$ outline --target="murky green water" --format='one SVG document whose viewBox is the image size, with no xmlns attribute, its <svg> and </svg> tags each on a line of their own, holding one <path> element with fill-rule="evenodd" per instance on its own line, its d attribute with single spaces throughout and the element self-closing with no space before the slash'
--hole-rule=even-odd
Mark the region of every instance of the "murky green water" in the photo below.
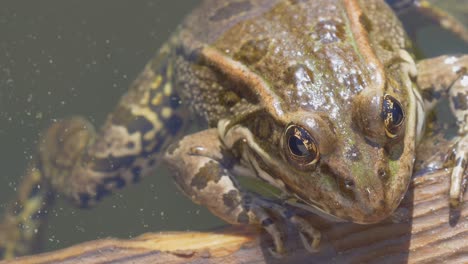
<svg viewBox="0 0 468 264">
<path fill-rule="evenodd" d="M 79 114 L 91 119 L 98 127 L 133 79 L 186 14 L 199 1 L 174 1 L 160 0 L 134 1 L 126 0 L 77 1 L 50 0 L 46 1 L 2 1 L 0 7 L 0 211 L 13 197 L 27 163 L 33 154 L 39 131 L 47 126 L 52 120 Z M 165 170 L 161 169 L 156 173 L 145 178 L 140 184 L 131 186 L 106 199 L 92 210 L 81 210 L 69 207 L 67 203 L 60 200 L 50 214 L 45 244 L 46 249 L 62 248 L 82 241 L 111 236 L 118 237 L 135 236 L 145 232 L 164 230 L 204 230 L 223 224 L 203 208 L 196 206 L 178 192 Z M 452 40 L 426 42 L 424 53 L 434 55 L 450 52 L 468 52 L 465 44 Z M 433 31 L 420 31 L 421 39 L 433 39 Z M 442 33 L 438 39 L 446 39 L 446 34 Z"/>
</svg>

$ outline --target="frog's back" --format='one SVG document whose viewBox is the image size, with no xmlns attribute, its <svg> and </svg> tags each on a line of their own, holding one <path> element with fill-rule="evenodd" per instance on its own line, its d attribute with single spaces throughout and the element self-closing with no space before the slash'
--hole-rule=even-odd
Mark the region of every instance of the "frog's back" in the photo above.
<svg viewBox="0 0 468 264">
<path fill-rule="evenodd" d="M 261 101 L 258 97 L 261 93 L 240 77 L 235 75 L 241 71 L 226 70 L 225 66 L 239 63 L 247 70 L 261 78 L 267 84 L 269 92 L 280 98 L 284 111 L 295 111 L 298 107 L 310 110 L 329 111 L 347 105 L 340 102 L 331 102 L 327 98 L 346 98 L 370 85 L 373 68 L 368 66 L 376 61 L 385 65 L 391 62 L 397 51 L 406 45 L 405 34 L 398 21 L 383 1 L 373 0 L 327 1 L 305 0 L 250 0 L 227 1 L 205 0 L 185 21 L 177 39 L 179 46 L 176 65 L 177 77 L 176 84 L 189 105 L 214 125 L 219 119 L 227 115 L 236 114 L 237 109 L 230 109 L 240 102 L 245 101 L 257 104 Z M 216 53 L 206 52 L 207 48 Z"/>
</svg>

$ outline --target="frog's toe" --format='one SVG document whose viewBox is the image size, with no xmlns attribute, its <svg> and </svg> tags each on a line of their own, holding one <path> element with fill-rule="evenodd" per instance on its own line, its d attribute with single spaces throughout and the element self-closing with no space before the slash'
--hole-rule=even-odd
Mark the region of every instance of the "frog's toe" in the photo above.
<svg viewBox="0 0 468 264">
<path fill-rule="evenodd" d="M 294 216 L 289 220 L 298 228 L 301 240 L 306 250 L 307 250 L 312 253 L 318 252 L 321 239 L 321 232 L 315 228 L 308 222 L 304 219 L 300 217 L 296 216 Z"/>
<path fill-rule="evenodd" d="M 262 227 L 271 237 L 273 241 L 274 248 L 267 248 L 273 256 L 279 258 L 283 257 L 286 253 L 286 250 L 284 246 L 284 239 L 277 224 L 263 208 L 259 207 L 255 207 L 251 209 L 259 220 Z"/>
<path fill-rule="evenodd" d="M 276 248 L 269 247 L 268 250 L 269 254 L 271 254 L 271 256 L 276 257 L 274 258 L 280 259 L 284 257 L 285 257 L 286 253 L 286 251 L 283 247 L 280 251 L 279 249 L 275 247 Z"/>
<path fill-rule="evenodd" d="M 290 210 L 278 204 L 264 201 L 259 201 L 258 203 L 264 205 L 262 206 L 272 213 L 277 217 L 279 217 L 285 220 L 294 226 L 298 231 L 302 242 L 306 250 L 313 253 L 318 251 L 321 239 L 321 232 L 317 229 L 312 226 L 312 224 L 305 219 L 296 215 Z M 262 225 L 272 236 L 276 245 L 281 245 L 282 246 L 283 240 L 280 233 L 278 233 L 278 236 L 275 236 L 273 230 L 269 231 L 266 228 L 272 227 L 277 228 L 275 223 L 270 217 L 268 221 L 262 221 Z M 284 254 L 283 249 L 281 248 L 277 248 L 276 251 Z"/>
<path fill-rule="evenodd" d="M 466 170 L 468 162 L 468 137 L 466 136 L 459 140 L 455 147 L 455 164 L 452 171 L 451 176 L 450 190 L 449 192 L 450 204 L 452 208 L 459 208 L 463 200 L 463 196 L 464 192 L 467 182 L 467 172 Z"/>
</svg>

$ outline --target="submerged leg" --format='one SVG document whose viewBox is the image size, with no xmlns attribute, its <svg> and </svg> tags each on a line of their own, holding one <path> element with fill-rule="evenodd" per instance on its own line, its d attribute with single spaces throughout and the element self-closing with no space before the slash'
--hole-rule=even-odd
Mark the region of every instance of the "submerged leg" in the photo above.
<svg viewBox="0 0 468 264">
<path fill-rule="evenodd" d="M 92 124 L 83 118 L 75 117 L 54 123 L 44 132 L 41 138 L 36 159 L 23 185 L 25 189 L 13 206 L 22 210 L 10 210 L 6 215 L 3 226 L 7 226 L 12 229 L 3 232 L 0 228 L 0 238 L 7 236 L 4 243 L 0 242 L 0 250 L 7 250 L 8 256 L 27 253 L 27 242 L 33 239 L 22 239 L 30 236 L 28 227 L 21 223 L 31 220 L 47 206 L 47 200 L 44 191 L 51 191 L 59 193 L 81 207 L 87 207 L 98 201 L 105 195 L 130 183 L 139 181 L 140 177 L 148 173 L 158 164 L 162 154 L 167 146 L 178 137 L 186 122 L 187 112 L 182 106 L 179 98 L 173 87 L 172 65 L 168 62 L 173 50 L 165 46 L 157 57 L 147 65 L 143 71 L 120 101 L 116 108 L 109 116 L 100 131 L 96 133 Z M 36 183 L 30 184 L 31 176 Z M 35 186 L 47 187 L 39 190 Z"/>
<path fill-rule="evenodd" d="M 468 162 L 468 54 L 461 56 L 443 56 L 431 59 L 424 60 L 418 63 L 418 77 L 417 81 L 418 85 L 422 90 L 422 94 L 425 101 L 426 108 L 431 109 L 438 101 L 442 96 L 448 96 L 451 110 L 455 117 L 458 127 L 456 143 L 454 149 L 454 165 L 451 176 L 450 197 L 450 202 L 453 207 L 458 207 L 463 198 L 463 195 L 467 180 L 466 177 L 468 173 L 466 169 Z"/>
</svg>

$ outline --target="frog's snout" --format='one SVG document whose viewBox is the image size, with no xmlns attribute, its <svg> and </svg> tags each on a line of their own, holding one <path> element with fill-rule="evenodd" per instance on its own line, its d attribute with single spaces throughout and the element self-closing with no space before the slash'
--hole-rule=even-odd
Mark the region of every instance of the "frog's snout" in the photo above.
<svg viewBox="0 0 468 264">
<path fill-rule="evenodd" d="M 338 190 L 339 195 L 331 195 L 341 207 L 336 209 L 335 213 L 338 217 L 362 224 L 378 222 L 388 217 L 395 208 L 395 203 L 390 191 L 386 186 L 386 181 L 382 178 L 375 177 L 375 175 L 371 175 L 368 171 L 384 174 L 388 173 L 386 169 L 377 164 L 373 164 L 373 171 L 369 167 L 360 174 L 352 171 L 349 166 L 344 165 L 331 167 L 325 164 L 321 167 L 321 171 L 333 177 Z"/>
</svg>

